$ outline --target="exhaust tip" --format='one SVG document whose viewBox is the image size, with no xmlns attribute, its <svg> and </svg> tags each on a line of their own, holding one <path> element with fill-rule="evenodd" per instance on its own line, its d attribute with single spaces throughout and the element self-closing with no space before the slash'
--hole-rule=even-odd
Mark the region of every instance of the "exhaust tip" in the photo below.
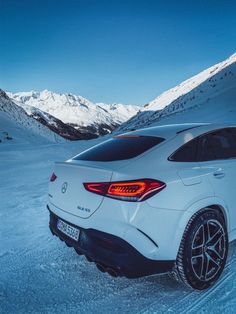
<svg viewBox="0 0 236 314">
<path fill-rule="evenodd" d="M 66 242 L 65 243 L 67 247 L 72 247 L 72 245 Z"/>
<path fill-rule="evenodd" d="M 79 255 L 83 255 L 83 254 L 78 248 L 74 248 L 77 254 Z"/>
<path fill-rule="evenodd" d="M 119 276 L 116 270 L 111 268 L 107 268 L 106 270 L 109 275 L 113 277 L 118 277 Z"/>
<path fill-rule="evenodd" d="M 88 262 L 92 262 L 93 261 L 91 257 L 87 255 L 85 255 L 86 258 Z"/>
<path fill-rule="evenodd" d="M 106 272 L 106 270 L 104 266 L 98 263 L 96 263 L 96 265 L 99 271 L 100 271 L 104 273 Z"/>
</svg>

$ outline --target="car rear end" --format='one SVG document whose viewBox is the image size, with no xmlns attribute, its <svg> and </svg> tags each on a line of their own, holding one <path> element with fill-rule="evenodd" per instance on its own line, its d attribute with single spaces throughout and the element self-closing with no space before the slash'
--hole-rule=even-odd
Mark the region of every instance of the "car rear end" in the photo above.
<svg viewBox="0 0 236 314">
<path fill-rule="evenodd" d="M 56 164 L 50 183 L 48 208 L 50 212 L 50 230 L 68 245 L 74 247 L 78 253 L 86 256 L 89 261 L 93 261 L 101 271 L 106 271 L 114 276 L 125 276 L 130 278 L 171 271 L 174 265 L 176 253 L 170 247 L 182 212 L 171 207 L 167 208 L 166 203 L 170 196 L 167 191 L 166 172 L 166 143 L 173 139 L 176 134 L 172 134 L 166 138 L 149 134 L 144 134 L 135 132 L 124 136 L 118 136 L 83 153 L 66 162 Z M 176 174 L 169 181 L 176 182 Z"/>
</svg>

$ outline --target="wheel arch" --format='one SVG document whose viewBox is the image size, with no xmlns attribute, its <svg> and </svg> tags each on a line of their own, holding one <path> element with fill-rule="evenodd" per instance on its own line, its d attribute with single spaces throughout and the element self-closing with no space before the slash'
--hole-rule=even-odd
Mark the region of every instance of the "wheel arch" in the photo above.
<svg viewBox="0 0 236 314">
<path fill-rule="evenodd" d="M 229 233 L 230 229 L 229 220 L 229 214 L 227 210 L 227 207 L 223 200 L 220 199 L 215 197 L 215 198 L 204 199 L 194 203 L 187 208 L 184 212 L 175 233 L 175 240 L 177 243 L 176 247 L 177 249 L 175 253 L 177 258 L 178 251 L 180 247 L 181 241 L 184 234 L 186 228 L 189 222 L 195 214 L 208 208 L 214 209 L 215 210 L 221 213 L 224 218 L 226 225 L 228 233 Z"/>
<path fill-rule="evenodd" d="M 224 218 L 225 223 L 226 223 L 227 230 L 229 233 L 230 228 L 229 230 L 229 220 L 228 215 L 226 209 L 221 205 L 217 204 L 213 204 L 207 207 L 218 211 Z"/>
</svg>

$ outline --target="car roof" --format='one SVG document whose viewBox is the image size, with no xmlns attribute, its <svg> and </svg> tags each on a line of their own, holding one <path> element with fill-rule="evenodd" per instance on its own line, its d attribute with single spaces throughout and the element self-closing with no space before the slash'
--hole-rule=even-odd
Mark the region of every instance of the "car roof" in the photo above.
<svg viewBox="0 0 236 314">
<path fill-rule="evenodd" d="M 198 129 L 196 133 L 201 133 L 208 132 L 210 131 L 228 127 L 236 127 L 236 125 L 234 125 L 227 123 L 183 123 L 181 124 L 174 124 L 157 126 L 140 129 L 127 133 L 124 134 L 126 135 L 130 135 L 151 136 L 155 136 L 162 137 L 166 139 L 170 138 L 179 134 L 182 133 L 186 132 L 190 130 Z"/>
</svg>

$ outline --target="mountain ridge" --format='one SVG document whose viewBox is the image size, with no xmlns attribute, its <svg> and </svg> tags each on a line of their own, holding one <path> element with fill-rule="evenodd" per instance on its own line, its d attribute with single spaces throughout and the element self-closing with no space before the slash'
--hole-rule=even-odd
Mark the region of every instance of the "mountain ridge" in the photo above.
<svg viewBox="0 0 236 314">
<path fill-rule="evenodd" d="M 71 94 L 71 93 L 61 94 L 46 90 L 41 91 L 36 91 L 12 93 L 10 92 L 7 93 L 10 98 L 20 106 L 28 106 L 28 114 L 30 114 L 30 107 L 37 108 L 44 112 L 48 113 L 65 123 L 84 133 L 88 132 L 92 133 L 95 137 L 110 133 L 121 124 L 137 113 L 140 109 L 140 107 L 131 105 L 115 104 L 93 103 L 84 97 Z"/>
<path fill-rule="evenodd" d="M 214 122 L 221 119 L 224 115 L 225 119 L 236 121 L 236 63 L 236 53 L 225 60 L 205 70 L 176 86 L 166 91 L 142 108 L 138 114 L 120 126 L 114 133 L 120 133 L 144 127 L 161 124 L 166 122 L 170 123 L 176 119 L 175 117 L 178 113 L 178 118 L 183 122 L 197 122 L 201 121 L 206 122 Z M 194 111 L 194 116 L 189 114 L 190 111 Z M 197 116 L 200 121 L 195 121 Z M 230 112 L 234 114 L 231 117 Z"/>
<path fill-rule="evenodd" d="M 0 139 L 1 143 L 12 140 L 14 141 L 16 140 L 22 142 L 28 141 L 32 142 L 36 138 L 38 138 L 39 142 L 60 142 L 65 140 L 60 136 L 54 132 L 46 125 L 28 115 L 24 109 L 13 102 L 4 91 L 0 89 Z"/>
</svg>

